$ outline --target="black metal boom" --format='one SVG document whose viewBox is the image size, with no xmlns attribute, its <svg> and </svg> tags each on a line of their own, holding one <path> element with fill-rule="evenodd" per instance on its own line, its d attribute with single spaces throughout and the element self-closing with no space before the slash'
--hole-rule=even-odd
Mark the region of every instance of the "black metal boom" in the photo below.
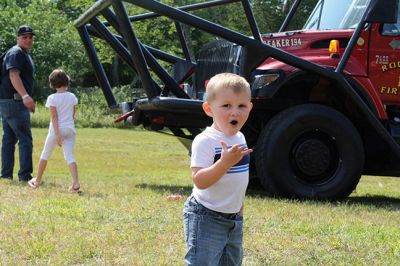
<svg viewBox="0 0 400 266">
<path fill-rule="evenodd" d="M 182 24 L 196 28 L 241 46 L 243 51 L 239 67 L 239 74 L 249 80 L 253 71 L 264 61 L 270 57 L 300 69 L 323 77 L 335 83 L 342 93 L 348 96 L 380 136 L 400 159 L 400 150 L 399 146 L 380 122 L 376 116 L 347 81 L 346 76 L 343 72 L 346 66 L 348 57 L 352 52 L 354 45 L 366 23 L 381 18 L 381 11 L 389 5 L 397 7 L 397 1 L 389 0 L 382 1 L 372 0 L 358 27 L 354 32 L 339 64 L 336 70 L 328 69 L 271 46 L 263 42 L 258 27 L 248 0 L 217 0 L 180 7 L 173 7 L 154 0 L 99 0 L 76 21 L 75 25 L 78 29 L 84 45 L 108 104 L 111 108 L 117 106 L 108 79 L 96 53 L 91 37 L 91 35 L 107 41 L 127 65 L 137 72 L 141 80 L 148 99 L 141 100 L 132 108 L 137 112 L 151 112 L 153 118 L 165 111 L 171 116 L 163 122 L 175 135 L 185 137 L 180 128 L 188 128 L 192 135 L 196 133 L 209 122 L 205 116 L 201 118 L 201 105 L 202 101 L 193 99 L 180 87 L 180 83 L 190 76 L 196 74 L 196 62 L 190 56 L 184 34 L 181 28 Z M 135 21 L 163 16 L 175 22 L 182 50 L 185 58 L 181 58 L 158 50 L 142 43 L 135 34 Z M 241 2 L 253 36 L 247 36 L 189 13 L 193 11 L 227 4 Z M 158 59 L 166 61 L 183 69 L 182 74 L 174 78 L 168 72 L 158 61 Z M 128 16 L 124 5 L 124 1 L 149 11 L 143 15 Z M 297 0 L 293 3 L 288 16 L 280 30 L 285 30 L 294 12 L 301 0 Z M 160 87 L 151 76 L 150 69 L 164 84 L 164 88 Z M 179 115 L 186 115 L 188 119 L 181 119 L 179 123 L 175 122 L 174 118 Z M 111 25 L 119 35 L 114 34 L 108 29 Z M 197 113 L 199 119 L 190 118 L 192 113 Z M 100 22 L 99 16 L 106 18 L 107 22 Z M 170 93 L 175 97 L 164 97 Z"/>
</svg>

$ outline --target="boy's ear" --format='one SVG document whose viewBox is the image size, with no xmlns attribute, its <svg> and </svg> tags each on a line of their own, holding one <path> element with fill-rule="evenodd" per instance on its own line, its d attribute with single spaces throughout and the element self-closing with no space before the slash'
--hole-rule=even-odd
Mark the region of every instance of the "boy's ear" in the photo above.
<svg viewBox="0 0 400 266">
<path fill-rule="evenodd" d="M 212 117 L 212 112 L 211 107 L 208 102 L 204 102 L 202 105 L 202 107 L 204 111 L 208 116 Z"/>
<path fill-rule="evenodd" d="M 250 102 L 250 112 L 253 108 L 253 104 L 254 103 Z"/>
</svg>

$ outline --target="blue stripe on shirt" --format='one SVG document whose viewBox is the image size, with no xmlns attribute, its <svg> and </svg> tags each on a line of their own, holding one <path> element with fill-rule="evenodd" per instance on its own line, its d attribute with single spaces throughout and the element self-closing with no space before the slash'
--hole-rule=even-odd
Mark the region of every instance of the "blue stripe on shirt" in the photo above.
<svg viewBox="0 0 400 266">
<path fill-rule="evenodd" d="M 249 154 L 245 156 L 240 160 L 240 161 L 229 169 L 227 173 L 236 173 L 249 171 L 250 154 L 249 156 Z M 220 159 L 221 157 L 222 147 L 215 147 L 214 163 Z M 240 144 L 240 146 L 246 146 L 246 150 L 248 149 L 246 144 Z M 228 150 L 229 149 L 233 146 L 228 146 Z"/>
</svg>

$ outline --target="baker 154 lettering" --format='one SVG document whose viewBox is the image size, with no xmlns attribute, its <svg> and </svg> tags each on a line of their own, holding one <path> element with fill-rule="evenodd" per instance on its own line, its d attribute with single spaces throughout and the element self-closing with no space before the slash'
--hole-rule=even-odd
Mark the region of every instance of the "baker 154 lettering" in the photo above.
<svg viewBox="0 0 400 266">
<path fill-rule="evenodd" d="M 295 38 L 291 39 L 281 39 L 269 40 L 265 41 L 265 43 L 271 46 L 276 48 L 287 47 L 300 46 L 301 44 L 301 39 L 299 38 Z"/>
</svg>

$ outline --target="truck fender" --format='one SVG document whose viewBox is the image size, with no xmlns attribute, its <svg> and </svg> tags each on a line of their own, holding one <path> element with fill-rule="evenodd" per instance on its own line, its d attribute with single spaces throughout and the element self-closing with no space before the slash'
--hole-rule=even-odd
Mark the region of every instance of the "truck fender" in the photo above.
<svg viewBox="0 0 400 266">
<path fill-rule="evenodd" d="M 257 72 L 253 75 L 252 84 L 252 98 L 272 98 L 284 87 L 290 86 L 291 83 L 295 83 L 298 81 L 305 82 L 310 88 L 316 85 L 319 79 L 318 76 L 302 71 L 297 71 L 289 75 L 281 70 L 262 70 Z M 262 83 L 262 80 L 265 75 L 278 75 L 278 78 L 272 82 L 268 84 Z"/>
</svg>

